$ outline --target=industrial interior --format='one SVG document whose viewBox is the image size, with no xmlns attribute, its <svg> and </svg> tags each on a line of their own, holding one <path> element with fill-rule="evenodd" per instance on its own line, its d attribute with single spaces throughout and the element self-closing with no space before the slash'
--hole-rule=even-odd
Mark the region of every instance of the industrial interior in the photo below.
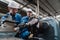
<svg viewBox="0 0 60 40">
<path fill-rule="evenodd" d="M 9 6 L 8 6 L 10 2 L 12 3 L 12 1 L 16 2 L 17 3 L 19 4 L 19 9 L 18 9 L 18 13 L 21 14 L 22 17 L 21 20 L 23 17 L 27 16 L 26 12 L 27 13 L 28 9 L 31 9 L 32 10 L 32 14 L 39 20 L 38 23 L 40 23 L 39 28 L 41 25 L 42 21 L 43 23 L 45 22 L 48 23 L 49 25 L 48 25 L 50 27 L 50 29 L 49 28 L 48 29 L 44 29 L 44 30 L 42 29 L 44 31 L 41 31 L 41 32 L 39 31 L 36 32 L 37 34 L 35 34 L 33 30 L 37 31 L 33 28 L 32 32 L 33 31 L 33 35 L 39 35 L 39 36 L 34 36 L 30 38 L 26 38 L 26 39 L 20 38 L 20 37 L 15 37 L 16 34 L 18 33 L 16 31 L 14 31 L 14 25 L 15 25 L 15 21 L 10 19 L 9 17 L 6 22 L 3 23 L 4 24 L 4 28 L 3 27 L 0 27 L 0 40 L 60 40 L 60 0 L 0 0 L 0 26 L 2 25 L 1 22 L 2 21 L 1 18 L 4 16 L 9 12 L 9 9 L 8 9 Z M 46 28 L 47 26 L 42 24 L 42 28 Z M 45 30 L 50 30 L 47 32 L 47 31 L 45 31 Z M 32 25 L 34 24 L 32 24 L 34 21 L 31 23 Z M 14 10 L 13 8 L 9 7 Z M 3 22 L 5 19 L 3 19 Z M 17 4 L 16 6 L 18 6 Z M 43 32 L 42 34 L 41 32 Z M 46 34 L 44 34 L 45 32 Z M 14 6 L 14 5 L 12 4 Z M 31 20 L 30 20 L 31 21 Z M 27 22 L 28 23 L 28 22 Z M 25 24 L 24 24 L 25 25 Z M 30 26 L 30 25 L 29 25 Z M 23 26 L 22 27 L 23 27 Z M 32 26 L 33 27 L 33 26 Z M 44 27 L 43 27 L 44 26 Z M 40 28 L 41 29 L 41 28 Z M 40 32 L 40 33 L 39 33 Z M 20 35 L 20 34 L 19 34 Z"/>
</svg>

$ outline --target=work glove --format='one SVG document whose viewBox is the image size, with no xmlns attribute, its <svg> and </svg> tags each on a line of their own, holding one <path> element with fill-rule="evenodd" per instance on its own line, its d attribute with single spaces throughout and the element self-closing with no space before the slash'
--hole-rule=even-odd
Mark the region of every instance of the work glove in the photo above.
<svg viewBox="0 0 60 40">
<path fill-rule="evenodd" d="M 19 27 L 15 27 L 14 30 L 16 32 L 20 31 L 19 30 Z"/>
<path fill-rule="evenodd" d="M 5 26 L 4 27 L 4 22 L 1 22 L 0 25 L 3 29 Z"/>
<path fill-rule="evenodd" d="M 4 25 L 4 21 L 0 21 L 0 27 L 3 23 Z"/>
<path fill-rule="evenodd" d="M 31 35 L 27 38 L 32 38 L 33 36 L 33 34 L 29 34 Z"/>
</svg>

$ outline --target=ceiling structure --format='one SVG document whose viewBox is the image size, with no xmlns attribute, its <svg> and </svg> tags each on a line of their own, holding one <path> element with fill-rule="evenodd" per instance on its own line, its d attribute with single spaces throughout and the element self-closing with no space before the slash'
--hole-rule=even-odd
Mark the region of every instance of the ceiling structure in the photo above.
<svg viewBox="0 0 60 40">
<path fill-rule="evenodd" d="M 47 15 L 48 14 L 50 16 L 55 16 L 60 14 L 60 0 L 39 0 L 39 9 L 40 13 L 39 11 L 40 15 L 46 14 Z M 37 0 L 13 0 L 15 1 L 22 5 L 19 10 L 21 10 L 25 7 L 30 8 L 35 12 L 36 12 L 37 2 Z M 3 2 L 2 4 L 0 1 L 0 11 L 4 12 L 3 13 L 7 12 L 7 4 Z M 2 9 L 1 10 L 1 8 L 2 8 Z"/>
</svg>

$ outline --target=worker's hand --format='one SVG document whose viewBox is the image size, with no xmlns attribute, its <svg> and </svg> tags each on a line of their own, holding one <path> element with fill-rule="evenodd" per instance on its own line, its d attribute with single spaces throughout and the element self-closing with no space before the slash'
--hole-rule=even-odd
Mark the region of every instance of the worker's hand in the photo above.
<svg viewBox="0 0 60 40">
<path fill-rule="evenodd" d="M 19 27 L 15 27 L 14 29 L 15 33 L 17 31 L 19 31 Z"/>
<path fill-rule="evenodd" d="M 1 20 L 0 25 L 2 28 L 7 27 L 3 24 L 6 22 L 2 21 Z"/>
<path fill-rule="evenodd" d="M 32 38 L 33 36 L 33 34 L 29 34 L 31 35 L 27 38 Z"/>
<path fill-rule="evenodd" d="M 1 24 L 4 24 L 4 21 L 1 21 Z"/>
</svg>

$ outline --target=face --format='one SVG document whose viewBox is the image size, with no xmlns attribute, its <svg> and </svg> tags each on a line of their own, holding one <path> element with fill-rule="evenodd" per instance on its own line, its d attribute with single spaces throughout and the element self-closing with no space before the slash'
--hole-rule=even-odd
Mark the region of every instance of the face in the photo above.
<svg viewBox="0 0 60 40">
<path fill-rule="evenodd" d="M 14 8 L 8 8 L 9 12 L 13 14 L 17 14 L 15 13 L 18 12 L 18 9 Z"/>
<path fill-rule="evenodd" d="M 27 12 L 27 16 L 31 17 L 32 16 L 32 12 Z"/>
</svg>

